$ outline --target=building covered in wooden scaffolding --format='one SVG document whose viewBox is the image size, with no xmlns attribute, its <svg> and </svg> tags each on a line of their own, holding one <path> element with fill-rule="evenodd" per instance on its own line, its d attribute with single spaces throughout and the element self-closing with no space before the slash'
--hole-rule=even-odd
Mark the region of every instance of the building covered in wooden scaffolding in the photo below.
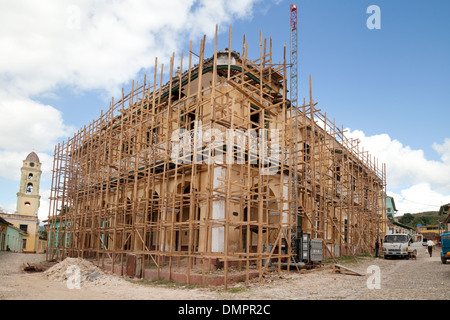
<svg viewBox="0 0 450 320">
<path fill-rule="evenodd" d="M 282 262 L 296 258 L 290 241 L 303 232 L 323 241 L 324 254 L 330 257 L 371 253 L 377 236 L 381 236 L 384 211 L 385 168 L 366 152 L 360 151 L 358 141 L 346 138 L 343 131 L 318 110 L 310 94 L 310 101 L 294 108 L 288 99 L 286 49 L 282 63 L 272 61 L 272 42 L 260 38 L 260 57 L 254 61 L 247 58 L 248 48 L 244 38 L 241 54 L 228 48 L 217 52 L 217 29 L 214 52 L 211 58 L 204 58 L 205 38 L 201 42 L 198 62 L 189 54 L 187 69 L 183 69 L 183 55 L 176 71 L 173 55 L 169 67 L 169 82 L 163 83 L 163 65 L 159 68 L 156 59 L 153 80 L 144 79 L 143 84 L 134 83 L 131 92 L 117 101 L 113 99 L 107 111 L 55 148 L 49 218 L 47 259 L 62 259 L 68 256 L 94 258 L 105 267 L 124 273 L 131 256 L 140 267 L 139 276 L 162 277 L 183 282 L 208 284 L 211 271 L 219 269 L 225 287 L 239 271 L 245 281 L 264 273 L 268 266 L 267 260 Z"/>
</svg>

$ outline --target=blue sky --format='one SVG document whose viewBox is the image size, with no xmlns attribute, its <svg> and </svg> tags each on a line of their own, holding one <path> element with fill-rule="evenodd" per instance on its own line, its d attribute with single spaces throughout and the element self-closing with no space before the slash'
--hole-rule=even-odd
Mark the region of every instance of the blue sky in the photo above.
<svg viewBox="0 0 450 320">
<path fill-rule="evenodd" d="M 299 1 L 231 0 L 203 1 L 199 0 L 145 1 L 63 1 L 0 1 L 0 57 L 0 113 L 0 207 L 9 212 L 14 211 L 22 161 L 30 151 L 36 151 L 44 163 L 44 174 L 41 186 L 42 204 L 39 216 L 44 219 L 48 212 L 48 191 L 50 187 L 53 147 L 99 116 L 102 109 L 106 111 L 112 96 L 118 99 L 122 86 L 127 92 L 133 79 L 141 82 L 145 73 L 152 77 L 155 57 L 166 63 L 172 52 L 188 54 L 189 40 L 193 41 L 194 53 L 199 51 L 199 40 L 207 33 L 207 51 L 212 54 L 214 26 L 219 25 L 219 50 L 228 47 L 228 26 L 233 28 L 233 50 L 240 52 L 244 33 L 255 60 L 259 55 L 259 34 L 261 29 L 264 38 L 272 37 L 274 58 L 281 61 L 284 43 L 289 50 L 289 6 L 291 2 L 299 7 L 299 98 L 308 97 L 307 78 L 312 75 L 313 96 L 321 109 L 339 125 L 349 129 L 349 136 L 360 138 L 362 147 L 388 165 L 387 192 L 394 196 L 400 214 L 425 210 L 438 210 L 440 205 L 450 202 L 450 135 L 446 130 L 450 112 L 450 2 L 443 0 L 390 0 L 305 0 Z M 368 30 L 366 22 L 371 15 L 365 12 L 371 4 L 380 7 L 381 29 Z M 78 24 L 67 27 L 73 17 L 81 17 Z"/>
</svg>

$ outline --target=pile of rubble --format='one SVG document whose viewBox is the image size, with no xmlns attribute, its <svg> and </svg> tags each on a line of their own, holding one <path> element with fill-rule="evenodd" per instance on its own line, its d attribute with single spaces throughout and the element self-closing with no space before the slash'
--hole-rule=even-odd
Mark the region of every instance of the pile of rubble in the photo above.
<svg viewBox="0 0 450 320">
<path fill-rule="evenodd" d="M 79 280 L 75 277 L 79 277 L 80 284 L 87 281 L 95 281 L 102 278 L 104 274 L 102 270 L 90 262 L 81 258 L 66 258 L 61 262 L 55 265 L 44 272 L 50 280 L 61 281 L 66 281 L 70 279 L 74 279 Z"/>
</svg>

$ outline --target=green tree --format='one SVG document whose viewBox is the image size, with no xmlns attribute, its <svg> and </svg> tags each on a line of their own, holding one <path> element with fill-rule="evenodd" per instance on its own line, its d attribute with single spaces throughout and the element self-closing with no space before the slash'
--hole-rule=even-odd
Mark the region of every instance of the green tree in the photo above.
<svg viewBox="0 0 450 320">
<path fill-rule="evenodd" d="M 411 222 L 415 219 L 413 215 L 410 213 L 406 213 L 401 217 L 399 218 L 399 222 L 403 224 L 410 225 Z"/>
<path fill-rule="evenodd" d="M 46 241 L 47 239 L 47 231 L 43 230 L 44 231 L 39 231 L 39 235 L 42 236 Z"/>
<path fill-rule="evenodd" d="M 420 217 L 415 217 L 415 219 L 413 221 L 412 225 L 416 226 L 418 224 L 422 224 L 423 226 L 432 224 L 432 220 L 431 217 L 423 216 L 418 216 Z"/>
</svg>

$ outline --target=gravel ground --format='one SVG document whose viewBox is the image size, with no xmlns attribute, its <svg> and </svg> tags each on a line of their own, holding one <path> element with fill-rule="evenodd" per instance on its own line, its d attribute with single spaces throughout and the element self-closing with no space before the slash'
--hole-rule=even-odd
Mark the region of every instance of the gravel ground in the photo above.
<svg viewBox="0 0 450 320">
<path fill-rule="evenodd" d="M 35 255 L 0 252 L 0 300 L 37 299 L 47 300 L 58 299 L 91 299 L 96 300 L 117 299 L 162 300 L 166 299 L 181 300 L 318 300 L 450 300 L 450 263 L 445 265 L 441 263 L 438 250 L 434 252 L 433 257 L 429 257 L 423 250 L 418 255 L 417 260 L 403 260 L 399 259 L 385 260 L 381 258 L 358 258 L 359 262 L 340 263 L 358 272 L 363 276 L 334 273 L 329 269 L 303 274 L 293 271 L 289 273 L 283 272 L 280 277 L 275 273 L 271 276 L 265 277 L 262 282 L 253 279 L 247 287 L 244 283 L 232 284 L 227 291 L 222 288 L 188 288 L 184 286 L 157 285 L 147 282 L 130 281 L 115 275 L 103 273 L 95 282 L 86 281 L 79 289 L 69 289 L 66 282 L 53 280 L 44 273 L 26 273 L 22 271 L 24 263 L 36 263 L 45 259 L 45 255 Z M 370 270 L 374 268 L 379 271 L 379 288 L 369 288 L 376 284 L 372 279 L 377 275 Z"/>
<path fill-rule="evenodd" d="M 23 265 L 27 263 L 32 264 L 43 262 L 45 261 L 45 254 L 26 254 L 16 253 L 10 252 L 0 251 L 0 276 L 19 274 L 22 273 Z"/>
<path fill-rule="evenodd" d="M 257 297 L 256 299 L 280 299 L 327 300 L 450 300 L 450 263 L 445 265 L 441 263 L 437 249 L 431 257 L 423 252 L 418 253 L 417 260 L 371 258 L 360 258 L 358 263 L 345 263 L 345 266 L 359 272 L 362 276 L 332 273 L 330 269 L 306 274 L 291 273 L 276 281 L 260 284 L 255 284 L 238 295 L 233 296 L 227 292 L 222 294 L 222 299 L 250 299 Z M 380 279 L 378 290 L 374 285 L 374 265 L 379 271 Z"/>
</svg>

